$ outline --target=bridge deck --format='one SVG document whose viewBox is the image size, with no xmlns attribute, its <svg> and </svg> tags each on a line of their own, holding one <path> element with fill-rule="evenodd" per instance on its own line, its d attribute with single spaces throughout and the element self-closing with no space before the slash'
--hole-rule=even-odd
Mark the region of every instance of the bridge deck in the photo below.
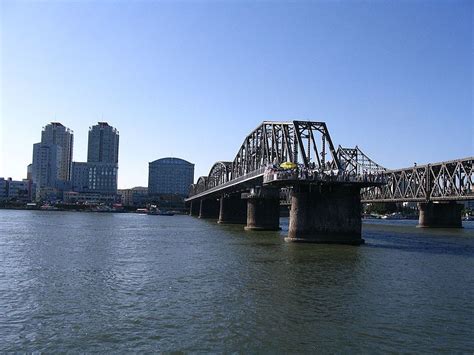
<svg viewBox="0 0 474 355">
<path fill-rule="evenodd" d="M 184 201 L 190 202 L 196 199 L 204 198 L 205 197 L 209 197 L 213 195 L 223 194 L 231 191 L 236 189 L 239 190 L 238 185 L 243 185 L 263 177 L 265 168 L 260 168 L 248 174 L 239 177 L 222 184 L 206 190 L 195 195 L 189 197 Z"/>
</svg>

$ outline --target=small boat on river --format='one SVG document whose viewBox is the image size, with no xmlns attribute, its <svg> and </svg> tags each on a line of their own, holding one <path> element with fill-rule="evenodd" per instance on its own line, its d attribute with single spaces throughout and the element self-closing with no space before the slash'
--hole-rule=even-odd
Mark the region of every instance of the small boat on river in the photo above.
<svg viewBox="0 0 474 355">
<path fill-rule="evenodd" d="M 157 206 L 152 205 L 149 210 L 147 214 L 150 215 L 170 216 L 173 216 L 174 214 L 173 212 L 160 210 Z"/>
</svg>

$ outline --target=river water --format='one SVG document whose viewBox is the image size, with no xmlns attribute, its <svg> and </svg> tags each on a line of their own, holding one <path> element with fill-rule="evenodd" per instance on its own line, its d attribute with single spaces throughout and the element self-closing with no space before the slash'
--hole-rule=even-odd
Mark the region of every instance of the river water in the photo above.
<svg viewBox="0 0 474 355">
<path fill-rule="evenodd" d="M 234 352 L 409 352 L 473 352 L 474 345 L 474 222 L 465 222 L 462 230 L 431 230 L 415 228 L 416 221 L 364 222 L 362 233 L 367 245 L 359 247 L 331 245 L 288 244 L 283 239 L 288 229 L 288 219 L 281 219 L 282 232 L 244 232 L 240 226 L 226 226 L 186 216 L 159 216 L 41 211 L 0 211 L 0 351 L 88 352 L 147 351 Z"/>
</svg>

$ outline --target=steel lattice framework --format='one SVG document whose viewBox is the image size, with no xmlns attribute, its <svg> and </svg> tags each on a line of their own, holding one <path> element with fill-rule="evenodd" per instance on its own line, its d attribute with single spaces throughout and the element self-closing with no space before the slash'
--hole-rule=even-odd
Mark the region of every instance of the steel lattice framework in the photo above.
<svg viewBox="0 0 474 355">
<path fill-rule="evenodd" d="M 468 158 L 420 166 L 416 166 L 404 169 L 394 170 L 387 170 L 385 173 L 387 184 L 383 186 L 366 188 L 362 190 L 362 202 L 401 202 L 410 201 L 414 202 L 470 200 L 474 200 L 474 157 L 468 157 Z"/>
<path fill-rule="evenodd" d="M 473 157 L 397 170 L 388 170 L 373 161 L 357 147 L 353 148 L 344 148 L 340 146 L 335 150 L 325 122 L 297 121 L 281 122 L 265 121 L 244 139 L 233 161 L 220 161 L 214 164 L 208 176 L 202 176 L 190 188 L 189 197 L 226 190 L 262 177 L 266 167 L 270 165 L 278 165 L 284 162 L 293 162 L 306 169 L 317 170 L 335 169 L 350 176 L 381 175 L 385 184 L 361 189 L 362 202 L 400 202 L 411 201 L 418 202 L 452 200 L 474 200 L 474 188 Z"/>
<path fill-rule="evenodd" d="M 328 166 L 341 167 L 338 156 L 333 144 L 325 122 L 297 121 L 283 122 L 265 121 L 251 132 L 245 139 L 232 162 L 218 162 L 213 165 L 208 176 L 199 178 L 197 183 L 190 187 L 190 196 L 198 194 L 210 189 L 220 186 L 258 171 L 272 164 L 278 165 L 284 162 L 291 162 L 315 169 L 319 168 L 323 169 Z"/>
<path fill-rule="evenodd" d="M 337 152 L 337 154 L 343 170 L 352 175 L 361 175 L 365 173 L 378 173 L 385 172 L 387 169 L 376 163 L 372 160 L 365 154 L 361 150 L 357 145 L 355 148 L 344 148 L 339 145 Z"/>
<path fill-rule="evenodd" d="M 204 192 L 207 188 L 208 184 L 207 185 L 208 177 L 204 176 L 202 176 L 198 179 L 197 183 L 192 185 L 191 190 L 192 194 L 189 195 L 196 194 Z"/>
<path fill-rule="evenodd" d="M 301 163 L 306 167 L 313 163 L 316 167 L 325 167 L 326 162 L 327 148 L 331 155 L 331 160 L 336 166 L 340 166 L 339 161 L 325 122 L 294 121 L 290 122 L 273 122 L 265 121 L 246 137 L 237 154 L 232 164 L 232 178 L 236 178 L 270 164 L 279 164 L 285 162 Z"/>
</svg>

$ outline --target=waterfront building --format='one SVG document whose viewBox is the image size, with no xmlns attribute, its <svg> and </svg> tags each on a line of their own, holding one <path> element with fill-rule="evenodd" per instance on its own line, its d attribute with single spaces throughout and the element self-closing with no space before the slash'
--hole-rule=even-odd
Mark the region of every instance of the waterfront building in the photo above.
<svg viewBox="0 0 474 355">
<path fill-rule="evenodd" d="M 0 201 L 4 201 L 7 200 L 8 196 L 8 182 L 3 177 L 1 178 L 0 179 Z"/>
<path fill-rule="evenodd" d="M 33 164 L 29 164 L 27 167 L 27 178 L 28 180 L 32 180 L 33 179 L 32 175 L 33 177 Z"/>
<path fill-rule="evenodd" d="M 76 192 L 83 192 L 88 191 L 89 187 L 89 166 L 87 162 L 73 162 L 72 177 L 72 190 Z"/>
<path fill-rule="evenodd" d="M 98 122 L 98 124 L 91 127 L 90 126 L 88 140 L 88 151 L 87 162 L 98 162 L 103 163 L 118 164 L 119 140 L 119 134 L 118 130 L 111 126 L 106 122 Z"/>
<path fill-rule="evenodd" d="M 41 190 L 47 188 L 56 188 L 60 176 L 62 153 L 62 149 L 59 145 L 53 144 L 37 143 L 33 145 L 32 181 L 36 186 L 36 194 L 38 199 L 41 195 Z"/>
<path fill-rule="evenodd" d="M 30 185 L 29 181 L 25 179 L 21 181 L 12 180 L 12 178 L 8 178 L 8 198 L 11 200 L 16 200 L 27 201 L 29 200 L 30 192 L 29 194 Z"/>
<path fill-rule="evenodd" d="M 62 148 L 58 159 L 59 168 L 58 171 L 58 180 L 69 181 L 71 177 L 73 150 L 73 131 L 58 122 L 52 122 L 44 127 L 41 136 L 41 143 L 43 144 L 56 145 Z"/>
<path fill-rule="evenodd" d="M 73 162 L 73 169 L 72 190 L 76 192 L 87 192 L 103 194 L 117 194 L 117 164 L 93 162 Z"/>
<path fill-rule="evenodd" d="M 188 195 L 189 188 L 194 179 L 194 164 L 180 158 L 168 157 L 149 162 L 149 168 L 148 191 L 150 195 L 164 195 L 175 194 L 183 197 Z"/>
<path fill-rule="evenodd" d="M 63 200 L 65 203 L 76 204 L 74 203 L 93 204 L 113 204 L 117 202 L 117 194 L 109 194 L 90 192 L 84 192 L 68 191 L 63 193 Z"/>
<path fill-rule="evenodd" d="M 73 162 L 72 175 L 72 191 L 64 196 L 64 200 L 68 202 L 86 202 L 111 203 L 116 202 L 117 198 L 118 149 L 119 138 L 118 131 L 106 122 L 100 122 L 96 125 L 89 128 L 89 133 L 87 162 Z"/>
<path fill-rule="evenodd" d="M 32 180 L 24 179 L 20 181 L 14 180 L 12 178 L 4 179 L 3 176 L 0 180 L 0 200 L 4 201 L 27 202 L 31 201 L 32 191 Z"/>
<path fill-rule="evenodd" d="M 122 189 L 118 190 L 118 193 L 121 197 L 121 202 L 123 206 L 145 206 L 148 201 L 148 187 L 136 187 L 128 189 Z"/>
</svg>

